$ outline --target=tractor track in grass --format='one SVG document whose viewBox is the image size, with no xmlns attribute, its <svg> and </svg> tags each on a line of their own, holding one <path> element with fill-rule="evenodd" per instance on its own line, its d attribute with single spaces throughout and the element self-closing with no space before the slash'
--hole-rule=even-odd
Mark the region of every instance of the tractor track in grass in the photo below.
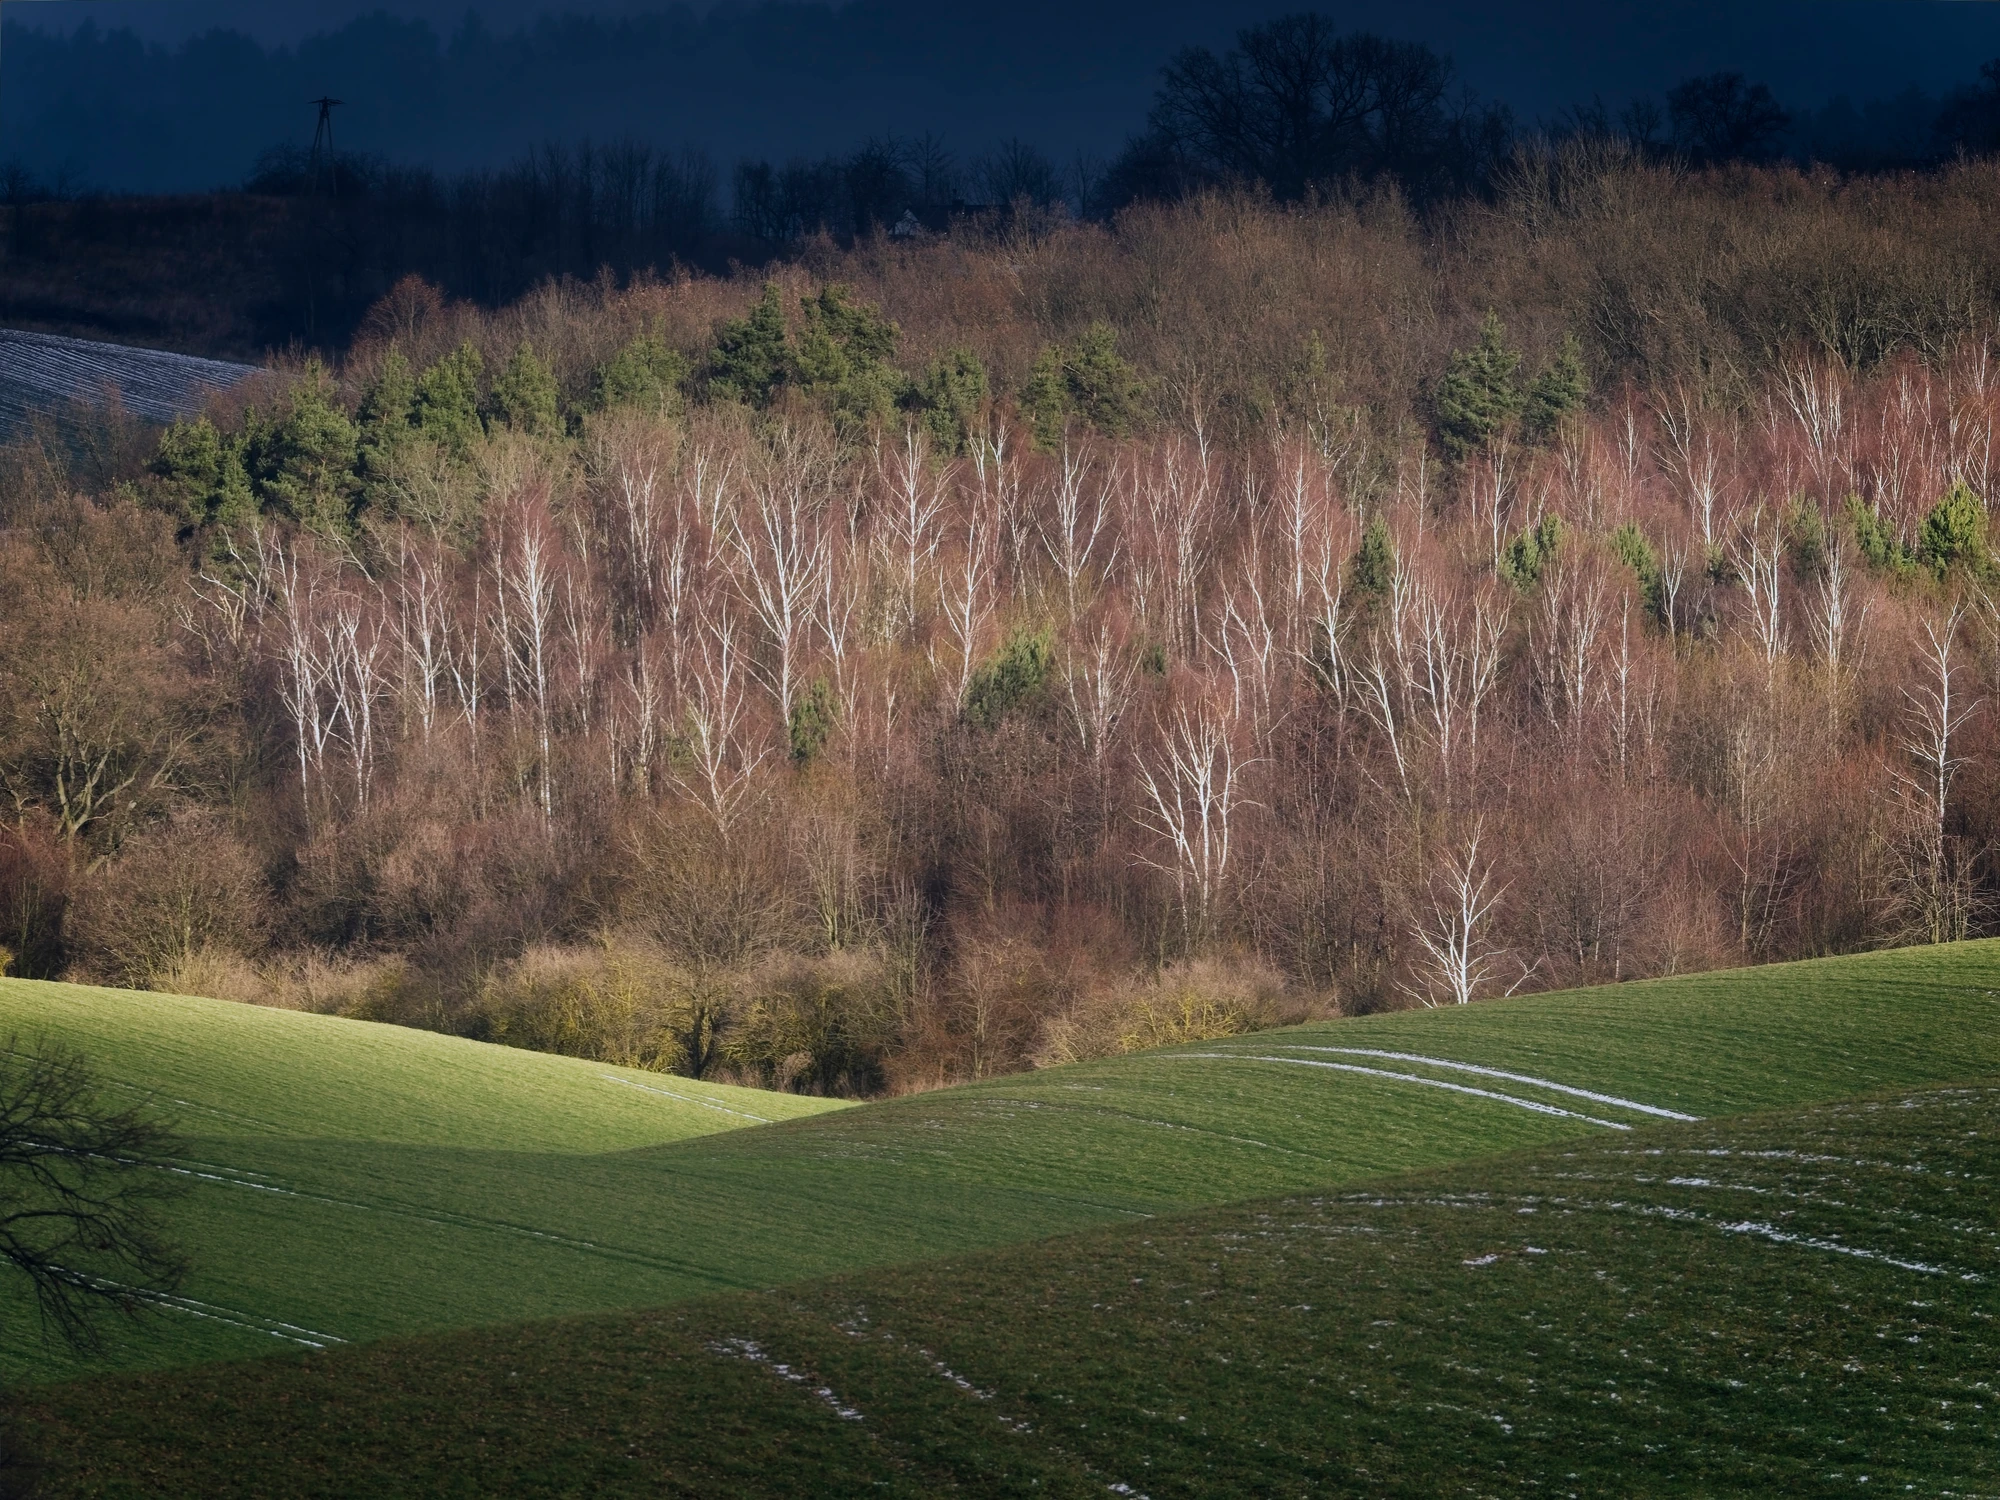
<svg viewBox="0 0 2000 1500">
<path fill-rule="evenodd" d="M 1427 1087 L 1498 1102 L 1549 1116 L 1574 1119 L 1603 1128 L 1624 1131 L 1633 1128 L 1627 1123 L 1601 1119 L 1556 1106 L 1499 1092 L 1427 1077 L 1358 1065 L 1315 1059 L 1253 1054 L 1245 1052 L 1181 1053 L 1172 1056 L 1191 1060 L 1248 1062 L 1318 1068 Z"/>
<path fill-rule="evenodd" d="M 524 1224 L 391 1200 L 373 1202 L 330 1195 L 276 1182 L 253 1180 L 269 1176 L 215 1164 L 185 1162 L 159 1170 L 218 1185 L 281 1196 L 330 1207 L 380 1214 L 445 1228 L 466 1229 L 528 1238 L 582 1253 L 707 1282 L 718 1289 L 746 1289 L 759 1284 L 755 1279 L 739 1279 L 690 1262 L 630 1248 L 604 1244 Z"/>
<path fill-rule="evenodd" d="M 1319 1162 L 1328 1161 L 1324 1155 L 1182 1122 L 1163 1120 L 1105 1106 L 1071 1104 L 1057 1101 L 1019 1099 L 1010 1101 L 1024 1108 L 1122 1120 L 1147 1127 L 1200 1135 L 1237 1144 L 1246 1145 Z"/>
<path fill-rule="evenodd" d="M 1348 1055 L 1406 1062 L 1472 1074 L 1525 1085 L 1670 1121 L 1697 1122 L 1699 1116 L 1576 1087 L 1533 1076 L 1511 1072 L 1481 1065 L 1417 1054 L 1377 1049 L 1298 1044 L 1279 1044 L 1278 1050 Z"/>
<path fill-rule="evenodd" d="M 761 1124 L 777 1123 L 773 1118 L 731 1108 L 695 1095 L 678 1093 L 667 1089 L 622 1078 L 609 1074 L 599 1074 L 602 1080 L 681 1102 L 693 1104 Z"/>
<path fill-rule="evenodd" d="M 266 1335 L 307 1348 L 318 1350 L 350 1342 L 345 1338 L 331 1333 L 174 1293 L 132 1286 L 102 1277 L 86 1276 L 87 1281 L 100 1290 L 122 1294 L 157 1309 Z"/>
</svg>

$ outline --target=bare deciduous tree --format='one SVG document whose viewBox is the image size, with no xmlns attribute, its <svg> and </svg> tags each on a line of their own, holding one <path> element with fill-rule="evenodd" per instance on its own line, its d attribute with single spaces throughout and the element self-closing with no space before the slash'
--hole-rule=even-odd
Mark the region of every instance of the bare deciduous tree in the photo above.
<svg viewBox="0 0 2000 1500">
<path fill-rule="evenodd" d="M 1951 789 L 1965 761 L 1957 746 L 1959 735 L 1978 707 L 1978 700 L 1959 691 L 1954 648 L 1963 612 L 1955 607 L 1940 620 L 1923 621 L 1916 686 L 1904 689 L 1904 723 L 1898 743 L 1907 763 L 1893 772 L 1908 822 L 1899 845 L 1900 882 L 1912 930 L 1922 941 L 1943 942 L 1963 939 L 1969 930 L 1972 904 L 1968 864 L 1950 837 L 1948 815 Z"/>
<path fill-rule="evenodd" d="M 1753 514 L 1735 547 L 1735 565 L 1744 589 L 1751 636 L 1765 662 L 1767 674 L 1775 674 L 1787 647 L 1780 586 L 1783 575 L 1784 545 L 1778 518 L 1772 515 L 1766 528 L 1761 510 Z"/>
<path fill-rule="evenodd" d="M 676 785 L 707 812 L 719 836 L 727 838 L 755 790 L 754 777 L 770 750 L 754 742 L 746 688 L 747 666 L 743 659 L 738 627 L 726 597 L 715 605 L 690 672 L 690 690 L 685 705 L 687 740 L 686 765 L 672 771 Z"/>
<path fill-rule="evenodd" d="M 905 632 L 914 633 L 917 618 L 920 580 L 927 575 L 942 538 L 940 524 L 949 496 L 948 476 L 932 464 L 928 444 L 918 427 L 911 425 L 886 461 L 879 461 L 884 493 L 877 529 L 880 544 L 892 560 L 892 572 L 900 581 L 900 623 Z"/>
<path fill-rule="evenodd" d="M 829 562 L 829 540 L 821 523 L 824 458 L 803 437 L 784 439 L 779 453 L 753 478 L 746 514 L 739 517 L 731 536 L 742 594 L 765 630 L 773 658 L 761 671 L 784 719 L 790 719 L 823 573 Z"/>
<path fill-rule="evenodd" d="M 1668 444 L 1668 470 L 1680 484 L 1693 526 L 1705 550 L 1718 547 L 1722 526 L 1722 452 L 1709 418 L 1699 410 L 1698 399 L 1685 384 L 1660 402 L 1656 412 Z"/>
<path fill-rule="evenodd" d="M 954 655 L 945 679 L 952 684 L 954 705 L 962 706 L 979 658 L 983 633 L 993 611 L 993 540 L 991 528 L 976 510 L 968 513 L 963 541 L 956 554 L 941 567 L 938 582 L 939 606 Z"/>
<path fill-rule="evenodd" d="M 557 596 L 562 554 L 543 506 L 525 501 L 505 524 L 496 560 L 503 657 L 507 669 L 510 709 L 517 700 L 513 685 L 517 680 L 530 708 L 536 751 L 534 774 L 537 804 L 546 827 L 554 815 L 553 720 L 553 681 L 557 640 Z"/>
<path fill-rule="evenodd" d="M 1204 940 L 1231 876 L 1236 824 L 1247 801 L 1240 783 L 1244 772 L 1257 762 L 1238 759 L 1232 724 L 1211 696 L 1204 696 L 1191 707 L 1183 705 L 1163 724 L 1154 758 L 1138 757 L 1138 771 L 1145 798 L 1138 820 L 1163 840 L 1170 851 L 1167 860 L 1147 861 L 1174 877 L 1180 901 L 1184 937 L 1192 947 Z"/>
<path fill-rule="evenodd" d="M 1138 664 L 1115 638 L 1109 624 L 1100 622 L 1097 634 L 1086 642 L 1083 650 L 1072 648 L 1064 657 L 1064 678 L 1069 718 L 1080 746 L 1096 765 L 1102 768 L 1110 743 L 1131 704 Z"/>
<path fill-rule="evenodd" d="M 1043 527 L 1043 544 L 1064 588 L 1069 618 L 1073 623 L 1080 614 L 1092 560 L 1106 540 L 1110 493 L 1116 478 L 1096 479 L 1086 455 L 1066 445 L 1047 506 L 1050 514 Z"/>
<path fill-rule="evenodd" d="M 1493 918 L 1508 887 L 1496 883 L 1490 864 L 1480 856 L 1483 828 L 1477 826 L 1469 838 L 1441 860 L 1431 882 L 1427 912 L 1420 915 L 1411 932 L 1422 952 L 1414 993 L 1424 1005 L 1467 1004 L 1480 996 L 1511 956 L 1492 939 Z M 1504 992 L 1511 995 L 1532 972 L 1523 966 L 1521 975 Z"/>
<path fill-rule="evenodd" d="M 25 1042 L 14 1036 L 0 1055 L 0 1261 L 27 1278 L 44 1322 L 74 1349 L 98 1348 L 103 1314 L 135 1317 L 148 1309 L 170 1304 L 189 1267 L 159 1219 L 159 1206 L 183 1192 L 175 1131 L 143 1105 L 119 1110 L 105 1104 L 97 1076 L 82 1056 L 51 1040 Z"/>
</svg>

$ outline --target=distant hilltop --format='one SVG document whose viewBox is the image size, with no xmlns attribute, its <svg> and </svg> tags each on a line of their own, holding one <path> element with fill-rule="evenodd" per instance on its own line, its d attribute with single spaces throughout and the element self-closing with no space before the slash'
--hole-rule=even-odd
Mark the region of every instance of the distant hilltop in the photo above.
<svg viewBox="0 0 2000 1500">
<path fill-rule="evenodd" d="M 258 373 L 257 366 L 45 334 L 0 329 L 0 433 L 20 428 L 35 412 L 59 412 L 75 404 L 100 408 L 115 399 L 128 413 L 163 424 L 199 410 L 211 392 L 229 388 Z"/>
</svg>

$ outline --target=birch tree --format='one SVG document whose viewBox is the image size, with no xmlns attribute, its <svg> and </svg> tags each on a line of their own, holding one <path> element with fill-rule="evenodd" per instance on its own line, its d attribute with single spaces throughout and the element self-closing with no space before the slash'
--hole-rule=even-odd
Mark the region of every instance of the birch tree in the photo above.
<svg viewBox="0 0 2000 1500">
<path fill-rule="evenodd" d="M 1145 861 L 1174 878 L 1182 920 L 1183 937 L 1190 948 L 1197 948 L 1209 938 L 1216 911 L 1232 876 L 1238 823 L 1247 804 L 1242 785 L 1244 772 L 1257 762 L 1239 759 L 1231 722 L 1210 695 L 1191 705 L 1182 705 L 1163 723 L 1153 755 L 1136 757 L 1143 799 L 1137 819 L 1164 843 L 1166 855 Z"/>
<path fill-rule="evenodd" d="M 1442 858 L 1431 880 L 1427 906 L 1411 930 L 1420 952 L 1412 993 L 1426 1006 L 1466 1005 L 1481 994 L 1506 966 L 1511 955 L 1492 937 L 1493 918 L 1508 887 L 1496 882 L 1490 863 L 1480 854 L 1484 829 L 1476 826 L 1469 838 Z M 1511 994 L 1526 980 L 1530 971 L 1526 969 L 1504 993 Z"/>
<path fill-rule="evenodd" d="M 1935 943 L 1960 940 L 1969 932 L 1971 897 L 1969 875 L 1947 832 L 1951 789 L 1966 759 L 1958 750 L 1959 735 L 1978 707 L 1978 699 L 1960 690 L 1955 652 L 1962 611 L 1956 606 L 1941 619 L 1922 623 L 1914 686 L 1904 689 L 1904 713 L 1898 743 L 1904 762 L 1893 772 L 1908 824 L 1898 856 L 1912 932 L 1921 940 Z"/>
<path fill-rule="evenodd" d="M 917 617 L 920 579 L 927 576 L 942 539 L 941 519 L 949 498 L 948 476 L 931 465 L 928 441 L 913 423 L 905 429 L 903 441 L 878 466 L 883 495 L 877 530 L 880 545 L 892 561 L 893 574 L 899 581 L 899 617 L 905 633 L 914 634 Z"/>
<path fill-rule="evenodd" d="M 748 669 L 743 656 L 740 628 L 726 596 L 717 601 L 705 623 L 700 648 L 690 669 L 690 690 L 685 707 L 686 756 L 671 773 L 676 786 L 707 813 L 718 835 L 727 841 L 753 795 L 755 774 L 769 753 L 769 746 L 756 743 L 748 700 Z"/>
<path fill-rule="evenodd" d="M 761 671 L 783 718 L 789 720 L 800 678 L 822 574 L 829 562 L 829 543 L 821 524 L 817 456 L 787 451 L 752 482 L 749 506 L 732 533 L 740 592 L 765 631 L 771 657 Z"/>
</svg>

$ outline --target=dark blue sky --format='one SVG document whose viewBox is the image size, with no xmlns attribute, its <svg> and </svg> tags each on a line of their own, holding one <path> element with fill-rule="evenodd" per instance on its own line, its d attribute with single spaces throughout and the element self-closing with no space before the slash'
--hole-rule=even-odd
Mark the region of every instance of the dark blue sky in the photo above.
<svg viewBox="0 0 2000 1500">
<path fill-rule="evenodd" d="M 669 9 L 651 0 L 168 0 L 4 0 L 11 43 L 0 59 L 0 162 L 17 157 L 44 171 L 66 161 L 77 177 L 110 186 L 191 186 L 238 177 L 265 144 L 312 129 L 302 98 L 326 88 L 348 99 L 349 144 L 451 168 L 507 157 L 542 139 L 633 135 L 660 144 L 701 144 L 721 159 L 843 150 L 872 133 L 938 131 L 965 153 L 1018 133 L 1060 156 L 1078 148 L 1108 156 L 1141 121 L 1161 65 L 1185 43 L 1226 44 L 1236 27 L 1304 6 L 1300 4 L 1018 0 L 1004 7 L 919 0 L 857 0 L 842 6 L 705 6 L 644 57 L 546 40 L 509 73 L 460 69 L 457 96 L 420 57 L 422 33 L 376 26 L 313 42 L 372 11 L 429 22 L 442 59 L 469 8 L 501 36 L 551 10 L 634 17 Z M 2000 5 L 1962 0 L 1776 0 L 1651 4 L 1619 0 L 1351 0 L 1318 6 L 1350 26 L 1421 41 L 1455 57 L 1463 81 L 1530 121 L 1597 94 L 1615 106 L 1696 73 L 1731 67 L 1768 82 L 1786 105 L 1811 107 L 1841 93 L 1859 100 L 1895 95 L 1912 84 L 1934 94 L 1971 79 L 1981 61 L 2000 55 Z M 169 64 L 140 52 L 69 73 L 19 41 L 22 27 L 67 31 L 87 20 L 170 48 L 219 26 L 286 50 L 277 57 L 238 50 L 231 74 L 215 55 L 169 87 Z"/>
</svg>

